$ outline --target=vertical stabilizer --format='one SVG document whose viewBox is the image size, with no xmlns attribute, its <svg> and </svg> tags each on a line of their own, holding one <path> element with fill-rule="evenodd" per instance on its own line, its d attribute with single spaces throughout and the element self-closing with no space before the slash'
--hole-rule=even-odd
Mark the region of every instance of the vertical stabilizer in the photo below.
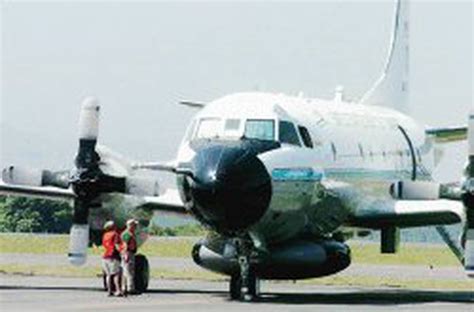
<svg viewBox="0 0 474 312">
<path fill-rule="evenodd" d="M 381 76 L 370 90 L 364 95 L 360 101 L 361 104 L 386 106 L 407 114 L 409 113 L 409 107 L 408 103 L 409 97 L 409 81 L 408 77 L 409 71 L 409 8 L 408 0 L 397 0 L 392 35 L 388 55 L 383 72 Z"/>
</svg>

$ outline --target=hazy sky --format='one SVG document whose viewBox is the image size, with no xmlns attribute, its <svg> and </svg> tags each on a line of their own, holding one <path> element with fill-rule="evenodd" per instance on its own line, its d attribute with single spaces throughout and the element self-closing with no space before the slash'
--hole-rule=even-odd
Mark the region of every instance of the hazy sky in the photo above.
<svg viewBox="0 0 474 312">
<path fill-rule="evenodd" d="M 171 160 L 188 122 L 194 111 L 176 104 L 179 100 L 209 101 L 233 92 L 252 90 L 272 91 L 327 98 L 332 96 L 336 85 L 344 85 L 348 97 L 357 98 L 365 92 L 379 75 L 387 52 L 390 35 L 394 1 L 328 1 L 292 2 L 149 2 L 77 1 L 37 2 L 3 1 L 0 15 L 2 40 L 1 57 L 0 166 L 12 163 L 31 166 L 64 168 L 71 165 L 77 146 L 77 120 L 81 99 L 88 95 L 96 95 L 102 102 L 101 142 L 130 157 L 143 160 Z M 465 124 L 468 111 L 473 104 L 473 5 L 471 1 L 414 1 L 411 6 L 411 94 L 413 115 L 425 123 L 438 126 Z M 450 149 L 451 156 L 444 169 L 445 175 L 457 177 L 465 153 L 459 144 Z"/>
</svg>

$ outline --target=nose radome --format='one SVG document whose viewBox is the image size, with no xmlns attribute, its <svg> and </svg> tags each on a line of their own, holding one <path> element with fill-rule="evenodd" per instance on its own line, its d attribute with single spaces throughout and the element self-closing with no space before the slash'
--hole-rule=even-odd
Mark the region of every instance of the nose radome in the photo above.
<svg viewBox="0 0 474 312">
<path fill-rule="evenodd" d="M 239 146 L 214 145 L 198 150 L 193 160 L 194 178 L 190 186 L 190 193 L 196 209 L 200 212 L 207 223 L 218 230 L 231 231 L 243 230 L 258 221 L 266 211 L 269 205 L 272 191 L 271 186 L 271 179 L 264 165 L 253 151 Z"/>
</svg>

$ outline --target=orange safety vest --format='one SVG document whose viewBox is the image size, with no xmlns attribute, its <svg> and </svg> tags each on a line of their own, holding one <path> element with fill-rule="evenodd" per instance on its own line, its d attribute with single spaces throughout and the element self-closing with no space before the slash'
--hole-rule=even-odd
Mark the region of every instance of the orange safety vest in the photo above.
<svg viewBox="0 0 474 312">
<path fill-rule="evenodd" d="M 120 258 L 118 250 L 116 249 L 116 245 L 120 243 L 120 238 L 117 232 L 113 230 L 104 233 L 102 241 L 102 245 L 104 248 L 103 258 L 107 259 Z"/>
</svg>

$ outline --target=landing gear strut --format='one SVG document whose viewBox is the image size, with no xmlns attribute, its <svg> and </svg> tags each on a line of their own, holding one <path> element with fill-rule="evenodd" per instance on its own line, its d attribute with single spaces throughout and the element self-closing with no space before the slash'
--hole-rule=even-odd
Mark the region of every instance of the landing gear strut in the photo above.
<svg viewBox="0 0 474 312">
<path fill-rule="evenodd" d="M 248 245 L 244 245 L 240 240 L 236 245 L 239 256 L 238 255 L 239 272 L 232 275 L 230 282 L 230 296 L 232 300 L 252 301 L 256 299 L 259 293 L 259 281 L 256 275 L 255 271 L 254 264 L 251 260 L 251 250 Z"/>
</svg>

